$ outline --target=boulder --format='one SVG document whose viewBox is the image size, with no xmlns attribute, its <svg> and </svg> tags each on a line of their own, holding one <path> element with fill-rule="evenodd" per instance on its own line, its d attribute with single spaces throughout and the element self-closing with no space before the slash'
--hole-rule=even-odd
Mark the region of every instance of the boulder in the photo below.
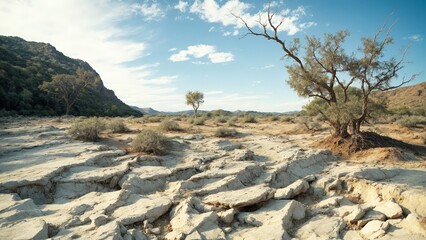
<svg viewBox="0 0 426 240">
<path fill-rule="evenodd" d="M 339 217 L 331 217 L 323 215 L 317 215 L 312 218 L 301 226 L 295 233 L 295 237 L 301 239 L 318 239 L 319 235 L 323 239 L 341 239 L 340 232 L 344 229 L 345 225 L 344 221 Z"/>
<path fill-rule="evenodd" d="M 26 219 L 12 224 L 2 225 L 0 228 L 0 239 L 9 239 L 13 240 L 30 239 L 44 239 L 48 238 L 48 227 L 45 221 L 38 219 Z"/>
</svg>

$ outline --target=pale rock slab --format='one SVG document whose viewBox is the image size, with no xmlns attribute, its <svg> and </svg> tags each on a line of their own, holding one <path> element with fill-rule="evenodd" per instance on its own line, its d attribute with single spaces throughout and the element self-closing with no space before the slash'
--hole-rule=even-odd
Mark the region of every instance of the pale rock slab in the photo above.
<svg viewBox="0 0 426 240">
<path fill-rule="evenodd" d="M 275 199 L 291 199 L 302 193 L 305 193 L 309 188 L 309 184 L 307 181 L 300 179 L 298 180 L 286 187 L 282 189 L 277 189 L 274 196 Z"/>
<path fill-rule="evenodd" d="M 7 226 L 0 226 L 0 239 L 9 239 L 13 240 L 30 239 L 44 239 L 48 238 L 48 227 L 45 221 L 38 219 L 26 219 L 12 224 Z"/>
<path fill-rule="evenodd" d="M 265 186 L 259 185 L 255 185 L 257 186 L 248 187 L 240 190 L 220 192 L 206 197 L 203 200 L 205 203 L 216 206 L 222 206 L 232 208 L 237 208 L 252 205 L 261 202 L 265 201 L 273 197 L 275 190 Z"/>
<path fill-rule="evenodd" d="M 128 190 L 136 194 L 146 194 L 155 192 L 164 188 L 168 176 L 172 174 L 172 172 L 169 168 L 165 167 L 155 166 L 144 166 L 138 168 L 132 169 L 130 173 L 127 174 L 118 182 L 122 189 Z"/>
<path fill-rule="evenodd" d="M 374 209 L 374 210 L 382 213 L 388 218 L 392 219 L 399 218 L 403 217 L 403 211 L 401 207 L 396 203 L 392 201 L 388 201 L 378 204 Z"/>
<path fill-rule="evenodd" d="M 171 220 L 170 223 L 172 227 L 173 231 L 168 233 L 165 237 L 167 239 L 190 239 L 194 238 L 201 239 L 225 239 L 225 233 L 219 228 L 218 223 L 218 216 L 214 211 L 206 212 L 201 211 L 203 207 L 196 198 L 190 198 L 183 201 L 173 209 L 170 213 Z"/>
<path fill-rule="evenodd" d="M 117 208 L 111 215 L 117 221 L 125 225 L 129 225 L 137 222 L 141 222 L 145 220 L 152 222 L 167 212 L 170 208 L 172 204 L 171 200 L 169 198 L 161 197 L 148 197 L 135 194 L 131 194 L 127 200 L 126 199 L 127 205 Z"/>
<path fill-rule="evenodd" d="M 287 230 L 293 226 L 293 220 L 302 220 L 305 216 L 305 209 L 302 203 L 292 200 L 270 200 L 265 206 L 253 212 L 247 213 L 239 213 L 238 218 L 240 222 L 254 226 L 250 228 L 238 231 L 232 235 L 233 238 L 240 239 L 290 239 Z"/>
<path fill-rule="evenodd" d="M 362 235 L 366 238 L 371 239 L 375 239 L 384 236 L 386 233 L 386 231 L 389 227 L 391 225 L 387 222 L 377 220 L 373 220 L 373 221 L 368 222 L 360 231 Z"/>
<path fill-rule="evenodd" d="M 382 213 L 374 210 L 369 210 L 357 223 L 358 226 L 361 227 L 365 226 L 367 223 L 373 220 L 377 220 L 384 221 L 386 220 L 386 216 Z"/>
<path fill-rule="evenodd" d="M 339 217 L 332 217 L 321 215 L 317 215 L 310 219 L 305 223 L 296 231 L 295 236 L 300 239 L 318 239 L 319 237 L 322 239 L 341 239 L 340 232 L 344 229 L 345 225 L 344 221 Z"/>
</svg>

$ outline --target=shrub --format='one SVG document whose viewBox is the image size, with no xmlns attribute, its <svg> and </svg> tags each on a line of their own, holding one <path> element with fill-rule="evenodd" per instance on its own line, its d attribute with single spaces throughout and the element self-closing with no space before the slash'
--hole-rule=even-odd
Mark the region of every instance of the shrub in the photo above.
<svg viewBox="0 0 426 240">
<path fill-rule="evenodd" d="M 402 126 L 410 128 L 414 128 L 415 127 L 419 124 L 426 124 L 426 117 L 418 116 L 405 116 L 400 119 L 396 121 L 396 123 Z"/>
<path fill-rule="evenodd" d="M 204 124 L 206 120 L 206 118 L 204 117 L 192 117 L 194 118 L 190 118 L 189 122 L 192 124 L 197 125 L 204 125 Z"/>
<path fill-rule="evenodd" d="M 226 123 L 228 120 L 228 118 L 224 116 L 217 116 L 216 119 L 216 123 Z"/>
<path fill-rule="evenodd" d="M 279 121 L 280 119 L 280 117 L 278 116 L 272 116 L 271 119 L 271 121 Z"/>
<path fill-rule="evenodd" d="M 227 125 L 231 127 L 231 126 L 235 126 L 238 118 L 237 116 L 235 116 L 231 117 L 227 122 Z"/>
<path fill-rule="evenodd" d="M 138 152 L 142 152 L 156 154 L 161 154 L 166 152 L 169 144 L 169 139 L 161 133 L 154 130 L 148 129 L 143 129 L 135 138 L 131 143 L 131 147 L 134 151 Z"/>
<path fill-rule="evenodd" d="M 156 116 L 147 116 L 146 118 L 146 122 L 151 123 L 157 123 L 161 122 L 161 118 Z"/>
<path fill-rule="evenodd" d="M 162 131 L 180 131 L 182 130 L 180 126 L 176 121 L 170 120 L 165 120 L 160 123 L 159 128 Z"/>
<path fill-rule="evenodd" d="M 113 133 L 125 133 L 130 132 L 130 130 L 125 124 L 122 119 L 120 119 L 116 118 L 118 119 L 113 119 L 108 125 L 108 127 L 111 131 Z"/>
<path fill-rule="evenodd" d="M 245 115 L 243 119 L 243 123 L 257 123 L 257 121 L 255 117 L 256 116 L 254 116 L 250 114 L 246 115 Z"/>
<path fill-rule="evenodd" d="M 235 137 L 239 134 L 238 133 L 235 129 L 223 128 L 218 128 L 215 133 L 215 136 L 218 137 Z"/>
<path fill-rule="evenodd" d="M 299 117 L 296 119 L 298 123 L 299 126 L 306 129 L 307 130 L 320 130 L 321 128 L 321 124 L 317 121 L 309 117 L 305 116 L 301 117 Z"/>
<path fill-rule="evenodd" d="M 69 131 L 69 134 L 74 138 L 79 140 L 88 141 L 95 141 L 99 139 L 99 135 L 104 129 L 105 131 L 105 123 L 100 118 L 94 117 L 92 118 L 85 119 L 77 122 L 72 125 Z"/>
</svg>

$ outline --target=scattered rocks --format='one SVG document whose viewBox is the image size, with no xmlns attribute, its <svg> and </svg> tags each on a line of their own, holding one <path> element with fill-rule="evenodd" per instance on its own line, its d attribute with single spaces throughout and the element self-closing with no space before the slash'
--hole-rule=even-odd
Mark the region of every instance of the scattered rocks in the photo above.
<svg viewBox="0 0 426 240">
<path fill-rule="evenodd" d="M 414 170 L 368 167 L 337 160 L 329 151 L 299 148 L 292 140 L 304 136 L 243 136 L 234 142 L 224 139 L 205 138 L 201 135 L 174 137 L 173 150 L 166 156 L 129 155 L 115 147 L 94 143 L 85 143 L 71 140 L 65 136 L 65 131 L 54 127 L 20 127 L 15 129 L 0 131 L 3 140 L 0 144 L 0 239 L 37 239 L 41 238 L 68 239 L 78 238 L 89 239 L 271 239 L 420 239 L 426 238 L 426 233 L 424 224 L 426 215 L 426 186 L 424 169 Z"/>
</svg>

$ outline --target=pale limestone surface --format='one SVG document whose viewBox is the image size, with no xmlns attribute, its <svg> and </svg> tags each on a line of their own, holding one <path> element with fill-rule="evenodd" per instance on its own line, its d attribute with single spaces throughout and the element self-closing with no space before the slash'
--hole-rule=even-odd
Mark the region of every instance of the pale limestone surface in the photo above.
<svg viewBox="0 0 426 240">
<path fill-rule="evenodd" d="M 333 239 L 425 239 L 426 195 L 426 170 L 377 167 L 367 167 L 341 161 L 326 150 L 303 149 L 291 142 L 309 137 L 309 135 L 275 136 L 247 135 L 235 141 L 206 137 L 201 135 L 187 136 L 173 136 L 173 151 L 164 156 L 137 156 L 101 143 L 90 143 L 71 140 L 66 134 L 66 130 L 53 126 L 40 127 L 30 123 L 23 125 L 13 126 L 0 130 L 0 232 L 0 239 L 70 239 L 74 238 L 89 239 Z"/>
</svg>

